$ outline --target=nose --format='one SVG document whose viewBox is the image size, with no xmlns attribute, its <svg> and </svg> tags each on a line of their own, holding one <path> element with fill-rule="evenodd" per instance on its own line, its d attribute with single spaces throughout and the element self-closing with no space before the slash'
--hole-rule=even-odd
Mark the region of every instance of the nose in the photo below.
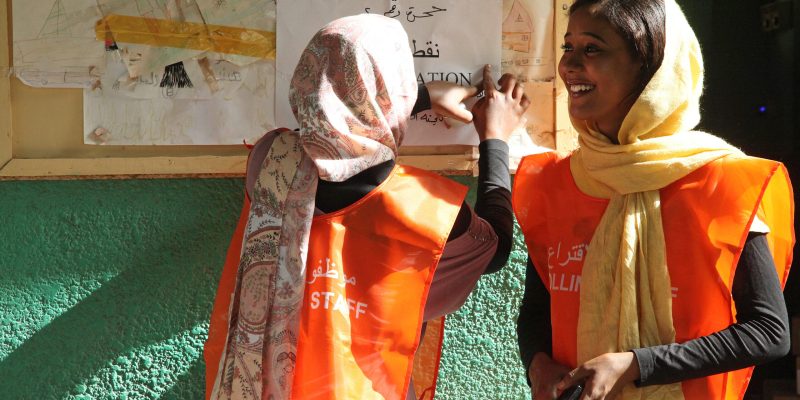
<svg viewBox="0 0 800 400">
<path fill-rule="evenodd" d="M 581 53 L 573 50 L 574 51 L 565 52 L 563 53 L 559 63 L 559 68 L 564 72 L 572 72 L 580 70 L 583 66 L 583 57 Z"/>
</svg>

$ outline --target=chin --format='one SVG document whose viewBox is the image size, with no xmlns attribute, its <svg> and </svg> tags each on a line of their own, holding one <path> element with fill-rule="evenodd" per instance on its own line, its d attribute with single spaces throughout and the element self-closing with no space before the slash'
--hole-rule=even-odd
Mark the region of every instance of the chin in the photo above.
<svg viewBox="0 0 800 400">
<path fill-rule="evenodd" d="M 591 114 L 587 113 L 580 109 L 575 109 L 569 108 L 568 111 L 569 114 L 572 119 L 585 121 L 591 119 Z"/>
</svg>

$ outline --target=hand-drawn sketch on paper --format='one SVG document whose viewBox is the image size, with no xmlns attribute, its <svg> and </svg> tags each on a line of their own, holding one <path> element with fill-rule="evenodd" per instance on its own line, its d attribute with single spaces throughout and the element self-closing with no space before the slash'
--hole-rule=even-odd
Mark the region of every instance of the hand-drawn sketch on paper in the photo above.
<svg viewBox="0 0 800 400">
<path fill-rule="evenodd" d="M 504 69 L 513 72 L 530 80 L 548 80 L 554 78 L 553 41 L 552 29 L 553 25 L 553 10 L 551 1 L 535 0 L 504 0 L 504 19 L 502 25 L 503 58 L 502 63 Z"/>
<path fill-rule="evenodd" d="M 97 35 L 113 42 L 113 57 L 98 89 L 84 91 L 84 142 L 90 144 L 236 144 L 254 141 L 274 127 L 274 91 L 275 73 L 274 50 L 275 4 L 273 0 L 138 0 L 134 2 L 121 2 L 117 0 L 100 0 L 103 18 L 98 24 Z M 259 50 L 258 56 L 253 56 L 253 49 Z"/>
<path fill-rule="evenodd" d="M 13 39 L 13 72 L 23 82 L 34 87 L 91 87 L 101 75 L 105 62 L 104 48 L 96 41 L 94 31 L 94 22 L 100 18 L 96 0 L 52 0 L 46 1 L 12 0 Z"/>
<path fill-rule="evenodd" d="M 527 121 L 526 130 L 537 146 L 555 148 L 554 125 L 554 101 L 553 94 L 555 71 L 553 27 L 554 21 L 553 2 L 548 0 L 504 0 L 503 5 L 502 40 L 502 73 L 513 73 L 519 80 L 525 83 L 525 93 L 532 103 L 526 114 Z M 532 152 L 538 151 L 531 148 Z"/>
<path fill-rule="evenodd" d="M 276 5 L 275 0 L 197 0 L 197 4 L 206 22 L 213 25 L 246 28 L 259 33 L 255 35 L 262 35 L 266 32 L 274 33 L 276 29 Z M 216 53 L 215 56 L 238 65 L 246 65 L 261 59 L 227 52 L 229 53 Z M 271 44 L 273 53 L 275 45 L 274 38 Z M 274 59 L 274 53 L 271 58 Z"/>
<path fill-rule="evenodd" d="M 84 142 L 88 144 L 126 145 L 233 144 L 252 143 L 268 131 L 274 129 L 274 61 L 264 60 L 244 66 L 239 66 L 224 60 L 204 58 L 199 60 L 189 60 L 184 63 L 186 77 L 195 84 L 191 87 L 163 86 L 164 74 L 155 72 L 131 79 L 121 61 L 109 68 L 108 75 L 116 72 L 118 79 L 104 79 L 102 86 L 94 90 L 84 90 Z"/>
<path fill-rule="evenodd" d="M 402 24 L 409 36 L 409 42 L 414 58 L 418 83 L 423 84 L 432 80 L 445 80 L 465 85 L 477 85 L 482 79 L 482 67 L 486 64 L 493 64 L 498 72 L 501 53 L 501 25 L 502 0 L 294 0 L 278 2 L 277 27 L 277 44 L 276 117 L 279 125 L 293 128 L 297 125 L 288 103 L 289 82 L 301 53 L 312 36 L 322 27 L 336 18 L 367 12 L 394 18 Z M 459 124 L 447 129 L 442 118 L 427 110 L 418 114 L 411 119 L 403 146 L 426 145 L 467 144 L 478 145 L 478 139 L 473 124 Z"/>
<path fill-rule="evenodd" d="M 503 32 L 503 44 L 505 48 L 523 53 L 530 53 L 532 45 L 533 22 L 529 13 L 522 5 L 519 0 L 514 0 L 511 10 L 506 16 L 502 24 Z"/>
<path fill-rule="evenodd" d="M 196 58 L 205 53 L 240 65 L 244 65 L 266 58 L 274 58 L 274 45 L 275 5 L 274 0 L 229 0 L 222 2 L 218 0 L 138 0 L 134 2 L 123 2 L 119 0 L 98 0 L 103 16 L 97 27 L 97 36 L 112 40 L 126 62 L 131 77 L 147 74 L 190 58 Z"/>
<path fill-rule="evenodd" d="M 130 76 L 135 77 L 161 70 L 169 66 L 200 55 L 204 50 L 194 49 L 181 46 L 193 35 L 174 35 L 169 32 L 169 23 L 193 23 L 202 30 L 203 19 L 195 0 L 139 0 L 122 2 L 118 0 L 97 0 L 103 19 L 98 25 L 107 41 L 113 41 L 115 47 L 125 62 Z M 166 39 L 177 39 L 178 43 L 166 47 Z"/>
<path fill-rule="evenodd" d="M 106 51 L 117 51 L 126 62 L 131 77 L 147 74 L 192 58 L 198 58 L 207 53 L 211 56 L 244 65 L 266 58 L 274 58 L 275 0 L 151 0 L 59 0 L 39 1 L 13 0 L 12 8 L 14 29 L 14 71 L 23 82 L 33 86 L 66 87 L 91 87 L 102 73 L 105 62 Z M 206 33 L 208 35 L 186 34 L 187 26 L 194 33 Z M 229 51 L 223 57 L 215 52 L 220 49 Z M 203 45 L 199 48 L 187 45 L 198 43 L 197 37 Z M 267 50 L 252 54 L 254 48 Z"/>
<path fill-rule="evenodd" d="M 253 140 L 274 127 L 274 36 L 276 5 L 274 0 L 12 0 L 14 65 L 13 70 L 22 81 L 32 86 L 85 88 L 85 142 L 100 144 L 235 144 Z"/>
</svg>

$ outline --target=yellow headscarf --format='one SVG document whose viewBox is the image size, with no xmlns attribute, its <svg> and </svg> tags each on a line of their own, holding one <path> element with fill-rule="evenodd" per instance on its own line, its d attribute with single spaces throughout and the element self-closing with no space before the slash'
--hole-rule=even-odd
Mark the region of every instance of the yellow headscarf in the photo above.
<svg viewBox="0 0 800 400">
<path fill-rule="evenodd" d="M 700 121 L 699 103 L 703 82 L 703 65 L 698 41 L 681 10 L 674 0 L 665 0 L 666 20 L 666 46 L 662 64 L 627 114 L 618 133 L 619 144 L 614 144 L 584 121 L 573 119 L 572 123 L 578 131 L 580 147 L 571 158 L 571 171 L 579 188 L 590 196 L 609 198 L 610 202 L 591 241 L 582 274 L 577 352 L 578 362 L 582 363 L 602 354 L 675 342 L 675 331 L 672 320 L 670 279 L 667 268 L 665 242 L 661 217 L 659 190 L 715 159 L 742 153 L 721 139 L 706 133 L 692 130 Z M 680 384 L 641 388 L 627 387 L 623 393 L 623 399 L 683 399 Z"/>
</svg>

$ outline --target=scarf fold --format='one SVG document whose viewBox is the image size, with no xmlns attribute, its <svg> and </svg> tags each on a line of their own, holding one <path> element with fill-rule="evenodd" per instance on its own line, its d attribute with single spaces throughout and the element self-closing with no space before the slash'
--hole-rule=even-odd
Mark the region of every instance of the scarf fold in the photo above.
<svg viewBox="0 0 800 400">
<path fill-rule="evenodd" d="M 665 0 L 666 16 L 666 43 L 663 63 L 625 117 L 618 134 L 619 145 L 614 144 L 582 120 L 572 119 L 573 124 L 578 131 L 580 148 L 573 153 L 570 162 L 571 172 L 580 190 L 590 196 L 611 199 L 590 243 L 582 274 L 577 349 L 578 364 L 608 352 L 620 352 L 675 342 L 670 278 L 668 274 L 659 190 L 714 160 L 742 153 L 721 139 L 707 133 L 692 130 L 699 122 L 699 99 L 702 91 L 703 67 L 699 43 L 675 0 Z M 642 388 L 625 387 L 621 399 L 683 399 L 680 383 Z"/>
<path fill-rule="evenodd" d="M 230 315 L 230 328 L 211 399 L 259 399 L 282 400 L 291 398 L 305 281 L 306 259 L 318 180 L 342 181 L 368 168 L 395 157 L 417 94 L 413 60 L 406 33 L 398 21 L 379 15 L 360 15 L 334 20 L 314 36 L 301 56 L 290 86 L 290 102 L 301 132 L 282 131 L 275 139 L 264 161 L 254 186 Z"/>
</svg>

